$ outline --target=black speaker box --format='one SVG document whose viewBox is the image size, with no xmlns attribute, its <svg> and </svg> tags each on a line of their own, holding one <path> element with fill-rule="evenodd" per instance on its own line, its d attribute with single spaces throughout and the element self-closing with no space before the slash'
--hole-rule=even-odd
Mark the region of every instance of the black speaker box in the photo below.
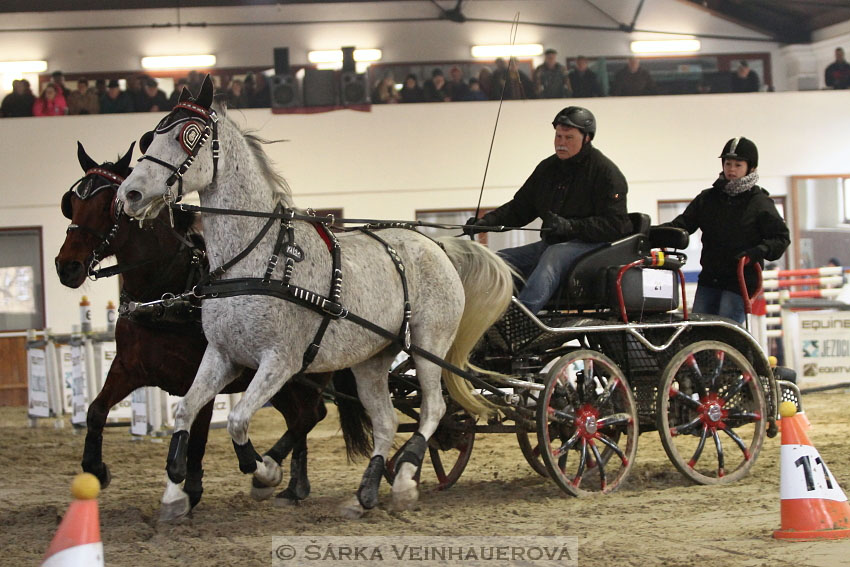
<svg viewBox="0 0 850 567">
<path fill-rule="evenodd" d="M 342 66 L 342 71 L 354 73 L 356 70 L 356 64 L 354 59 L 354 55 L 355 47 L 342 47 L 341 49 L 343 57 Z"/>
<path fill-rule="evenodd" d="M 280 47 L 278 48 L 274 48 L 274 66 L 276 75 L 284 75 L 289 74 L 290 70 L 289 57 L 289 49 L 286 47 Z"/>
<path fill-rule="evenodd" d="M 303 97 L 305 106 L 333 106 L 337 104 L 337 95 L 335 71 L 329 70 L 306 69 L 303 81 Z"/>
<path fill-rule="evenodd" d="M 276 74 L 271 77 L 269 83 L 271 104 L 272 108 L 287 108 L 300 106 L 300 100 L 297 81 L 293 75 L 289 74 Z"/>
<path fill-rule="evenodd" d="M 340 96 L 342 105 L 363 104 L 369 102 L 369 95 L 366 75 L 343 71 L 340 78 Z"/>
</svg>

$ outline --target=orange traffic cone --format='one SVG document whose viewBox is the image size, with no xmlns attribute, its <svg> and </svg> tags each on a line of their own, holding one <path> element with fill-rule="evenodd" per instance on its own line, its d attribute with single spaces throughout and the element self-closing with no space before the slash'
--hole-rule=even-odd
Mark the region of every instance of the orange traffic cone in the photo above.
<svg viewBox="0 0 850 567">
<path fill-rule="evenodd" d="M 804 426 L 796 412 L 796 404 L 787 400 L 780 405 L 780 414 L 782 418 L 780 487 L 781 505 L 781 528 L 773 533 L 774 538 L 803 540 L 816 539 L 837 539 L 850 537 L 850 508 L 846 496 L 806 435 Z"/>
<path fill-rule="evenodd" d="M 100 483 L 94 475 L 87 473 L 82 473 L 76 476 L 71 486 L 71 491 L 75 500 L 71 503 L 44 557 L 41 567 L 70 567 L 75 566 L 104 567 L 103 546 L 101 541 L 98 506 L 96 499 L 100 490 Z"/>
</svg>

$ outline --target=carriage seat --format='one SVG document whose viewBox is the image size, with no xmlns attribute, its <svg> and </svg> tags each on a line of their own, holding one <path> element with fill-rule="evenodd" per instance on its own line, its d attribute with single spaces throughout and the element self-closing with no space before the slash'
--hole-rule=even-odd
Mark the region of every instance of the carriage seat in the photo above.
<svg viewBox="0 0 850 567">
<path fill-rule="evenodd" d="M 687 247 L 688 233 L 684 230 L 672 227 L 651 227 L 649 216 L 641 213 L 629 213 L 633 228 L 632 234 L 585 255 L 578 260 L 567 277 L 566 283 L 556 296 L 557 300 L 549 305 L 548 309 L 588 310 L 611 309 L 619 310 L 619 301 L 616 289 L 616 283 L 621 267 L 648 256 L 653 248 L 678 249 Z M 677 308 L 679 303 L 678 283 L 676 271 L 677 263 L 659 269 L 633 268 L 623 273 L 622 288 L 627 312 L 645 314 L 670 311 Z"/>
</svg>

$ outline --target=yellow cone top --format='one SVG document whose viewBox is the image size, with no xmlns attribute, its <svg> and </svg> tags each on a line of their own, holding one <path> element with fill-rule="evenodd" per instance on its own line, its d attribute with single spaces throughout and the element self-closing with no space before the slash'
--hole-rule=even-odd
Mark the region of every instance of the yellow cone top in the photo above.
<svg viewBox="0 0 850 567">
<path fill-rule="evenodd" d="M 778 360 L 775 356 L 772 355 L 768 357 L 768 361 L 771 368 L 773 368 L 777 366 Z"/>
<path fill-rule="evenodd" d="M 71 486 L 71 492 L 74 499 L 81 500 L 91 500 L 97 498 L 100 490 L 100 483 L 96 476 L 89 473 L 79 473 L 74 479 Z"/>
<path fill-rule="evenodd" d="M 795 403 L 790 401 L 783 401 L 779 407 L 779 412 L 781 417 L 786 418 L 793 417 L 797 412 L 797 408 Z"/>
</svg>

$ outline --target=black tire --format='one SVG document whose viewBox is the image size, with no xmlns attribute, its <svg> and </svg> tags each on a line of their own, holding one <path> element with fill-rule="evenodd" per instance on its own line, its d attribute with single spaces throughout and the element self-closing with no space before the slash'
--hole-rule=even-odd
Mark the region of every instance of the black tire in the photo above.
<svg viewBox="0 0 850 567">
<path fill-rule="evenodd" d="M 698 484 L 723 484 L 735 482 L 747 474 L 755 462 L 764 440 L 768 414 L 764 395 L 759 378 L 752 366 L 740 352 L 727 344 L 715 341 L 699 341 L 686 346 L 672 358 L 662 373 L 662 382 L 658 392 L 656 423 L 665 450 L 672 463 L 683 475 Z M 732 451 L 724 451 L 723 438 Z"/>
<path fill-rule="evenodd" d="M 624 482 L 634 461 L 637 449 L 638 429 L 637 408 L 629 385 L 618 366 L 607 356 L 593 350 L 577 350 L 561 357 L 547 375 L 538 399 L 537 418 L 538 444 L 549 475 L 564 492 L 574 496 L 615 491 Z"/>
</svg>

